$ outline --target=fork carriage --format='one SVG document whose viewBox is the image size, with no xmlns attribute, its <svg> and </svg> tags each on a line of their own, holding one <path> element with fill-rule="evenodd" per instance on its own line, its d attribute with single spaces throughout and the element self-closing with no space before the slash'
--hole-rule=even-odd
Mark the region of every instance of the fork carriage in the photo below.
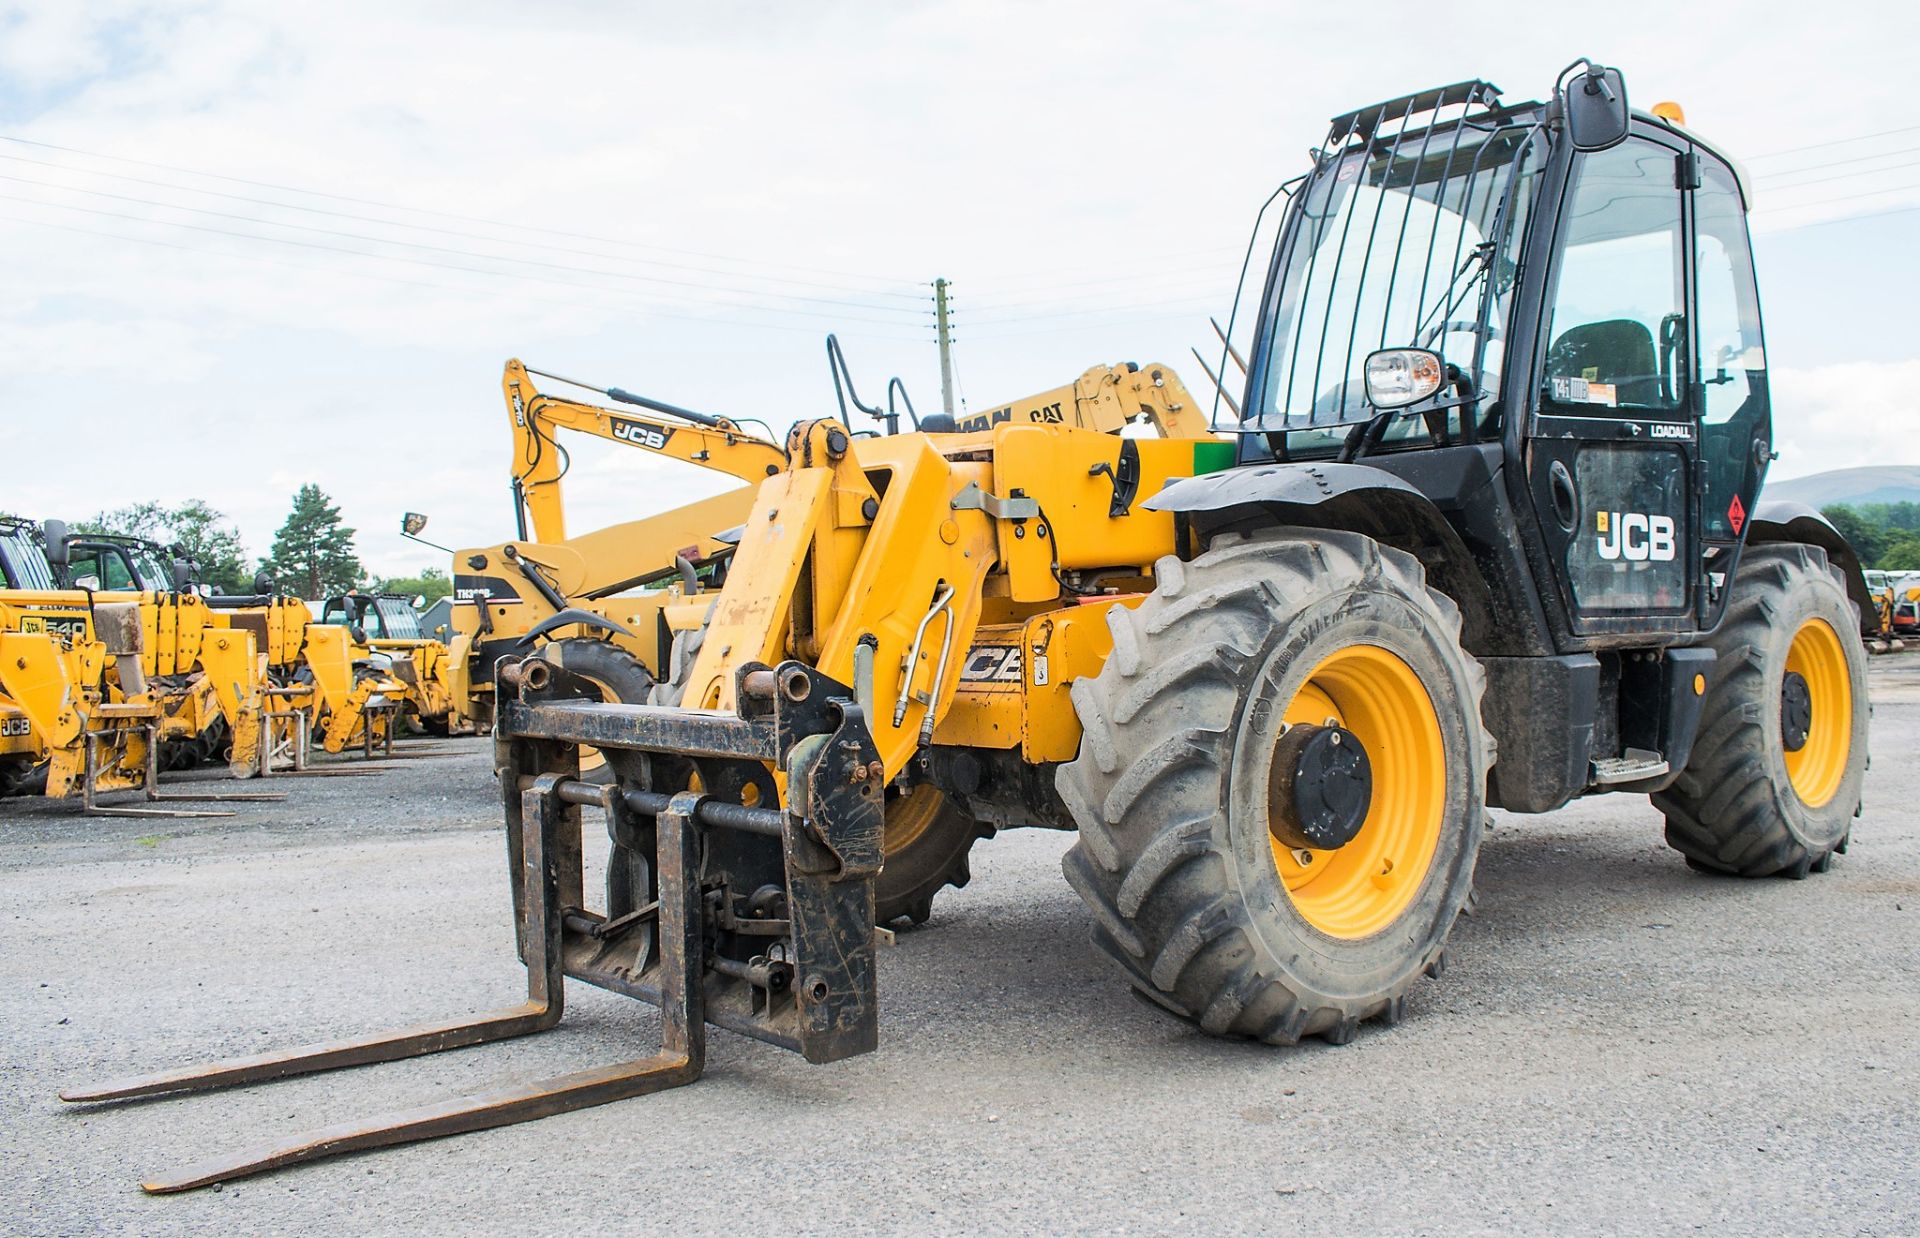
<svg viewBox="0 0 1920 1238">
<path fill-rule="evenodd" d="M 540 659 L 502 666 L 501 684 L 519 692 L 505 704 L 497 733 L 517 942 L 528 976 L 525 1002 L 487 1014 L 63 1091 L 68 1102 L 100 1102 L 208 1090 L 411 1057 L 545 1031 L 560 1022 L 568 977 L 661 1007 L 661 1050 L 650 1056 L 319 1129 L 146 1180 L 146 1191 L 167 1194 L 338 1154 L 504 1125 L 681 1086 L 703 1074 L 707 1022 L 827 1062 L 868 1052 L 877 1046 L 872 877 L 879 867 L 883 795 L 879 758 L 851 690 L 799 663 L 742 668 L 734 714 L 600 703 L 596 686 Z M 603 809 L 612 847 L 605 909 L 586 906 L 581 806 Z M 598 785 L 577 777 L 581 743 L 608 753 L 615 781 Z M 784 809 L 759 806 L 773 801 L 771 766 L 788 786 Z"/>
</svg>

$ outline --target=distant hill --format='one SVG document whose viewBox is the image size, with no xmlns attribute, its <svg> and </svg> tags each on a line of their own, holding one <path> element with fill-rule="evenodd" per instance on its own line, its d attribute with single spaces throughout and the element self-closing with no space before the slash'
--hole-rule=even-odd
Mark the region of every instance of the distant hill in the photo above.
<svg viewBox="0 0 1920 1238">
<path fill-rule="evenodd" d="M 1859 505 L 1877 503 L 1920 502 L 1920 465 L 1872 466 L 1833 470 L 1783 481 L 1768 480 L 1763 491 L 1763 498 L 1792 500 L 1819 507 L 1835 504 Z"/>
</svg>

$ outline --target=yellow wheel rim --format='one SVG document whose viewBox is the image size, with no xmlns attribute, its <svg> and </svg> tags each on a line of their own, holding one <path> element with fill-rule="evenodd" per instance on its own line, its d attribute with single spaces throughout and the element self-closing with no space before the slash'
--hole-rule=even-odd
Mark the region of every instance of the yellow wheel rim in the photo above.
<svg viewBox="0 0 1920 1238">
<path fill-rule="evenodd" d="M 1315 666 L 1282 717 L 1287 724 L 1323 725 L 1331 720 L 1349 731 L 1364 745 L 1372 770 L 1372 799 L 1366 816 L 1353 840 L 1334 851 L 1296 851 L 1268 836 L 1277 873 L 1295 909 L 1314 927 L 1331 936 L 1355 940 L 1387 929 L 1412 901 L 1422 885 L 1437 849 L 1445 813 L 1447 760 L 1440 725 L 1430 695 L 1412 668 L 1396 654 L 1375 645 L 1354 645 L 1334 653 Z"/>
<path fill-rule="evenodd" d="M 1806 742 L 1797 750 L 1783 753 L 1789 781 L 1796 795 L 1811 809 L 1826 805 L 1837 793 L 1848 766 L 1853 714 L 1852 684 L 1842 641 L 1833 628 L 1823 619 L 1810 619 L 1797 630 L 1789 647 L 1785 671 L 1801 675 L 1807 686 L 1812 709 Z"/>
<path fill-rule="evenodd" d="M 930 784 L 921 784 L 888 802 L 884 816 L 882 845 L 883 857 L 899 854 L 919 840 L 937 819 L 944 804 L 945 796 Z"/>
</svg>

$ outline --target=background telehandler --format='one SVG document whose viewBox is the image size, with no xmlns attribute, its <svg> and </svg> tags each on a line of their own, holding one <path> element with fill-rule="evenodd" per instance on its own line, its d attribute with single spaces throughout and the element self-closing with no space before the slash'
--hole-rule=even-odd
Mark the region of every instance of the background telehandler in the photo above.
<svg viewBox="0 0 1920 1238">
<path fill-rule="evenodd" d="M 539 392 L 533 372 L 517 359 L 508 361 L 501 379 L 513 440 L 514 541 L 454 551 L 452 627 L 446 668 L 455 716 L 483 730 L 493 725 L 493 667 L 500 657 L 546 642 L 545 653 L 599 683 L 606 700 L 645 700 L 656 678 L 666 581 L 695 574 L 728 549 L 715 535 L 741 523 L 751 502 L 749 485 L 651 517 L 569 537 L 563 482 L 572 461 L 559 433 L 583 434 L 756 482 L 785 468 L 784 450 L 729 419 L 693 412 L 615 388 L 583 387 L 645 412 L 619 411 Z M 409 515 L 408 535 L 424 529 L 425 517 Z"/>
<path fill-rule="evenodd" d="M 217 753 L 236 777 L 254 773 L 264 675 L 252 633 L 228 628 L 193 593 L 147 587 L 158 564 L 151 545 L 131 538 L 101 541 L 124 570 L 113 591 L 94 589 L 100 578 L 83 573 L 72 588 L 54 587 L 76 543 L 55 520 L 42 529 L 13 519 L 0 525 L 0 719 L 0 792 L 34 790 L 54 798 L 78 797 L 89 814 L 189 816 L 231 815 L 226 812 L 99 804 L 102 793 L 139 789 L 147 800 L 274 800 L 282 797 L 267 793 L 163 793 L 157 788 L 163 750 Z"/>
<path fill-rule="evenodd" d="M 1418 979 L 1442 974 L 1450 930 L 1468 898 L 1488 806 L 1535 813 L 1605 791 L 1650 795 L 1686 863 L 1713 875 L 1805 877 L 1848 847 L 1867 759 L 1865 656 L 1857 637 L 1869 599 L 1852 549 L 1816 512 L 1759 498 L 1773 443 L 1768 378 L 1740 172 L 1668 108 L 1633 113 L 1619 72 L 1580 60 L 1561 73 L 1547 102 L 1505 103 L 1487 82 L 1461 82 L 1341 114 L 1291 194 L 1254 320 L 1243 411 L 1214 438 L 1131 438 L 1015 419 L 969 433 L 852 438 L 832 420 L 796 425 L 784 469 L 760 485 L 676 706 L 609 704 L 566 667 L 531 657 L 504 666 L 496 737 L 526 1003 L 490 1015 L 73 1091 L 71 1101 L 189 1090 L 435 1051 L 552 1027 L 569 978 L 660 1004 L 664 1044 L 657 1055 L 345 1124 L 148 1181 L 172 1191 L 333 1153 L 502 1124 L 676 1086 L 700 1076 L 709 1022 L 824 1062 L 870 1051 L 877 1043 L 875 882 L 914 848 L 883 849 L 889 814 L 927 793 L 974 821 L 1075 830 L 1065 875 L 1087 905 L 1095 944 L 1144 997 L 1210 1033 L 1273 1042 L 1350 1040 L 1365 1020 L 1396 1021 Z M 611 847 L 604 893 L 584 890 L 582 805 L 600 809 Z M 606 754 L 609 786 L 577 778 L 580 744 Z"/>
</svg>

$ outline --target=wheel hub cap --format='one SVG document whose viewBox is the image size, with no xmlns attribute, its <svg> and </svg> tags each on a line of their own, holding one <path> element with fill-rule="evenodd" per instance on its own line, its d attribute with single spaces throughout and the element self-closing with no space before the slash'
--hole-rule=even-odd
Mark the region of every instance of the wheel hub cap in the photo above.
<svg viewBox="0 0 1920 1238">
<path fill-rule="evenodd" d="M 1798 752 L 1805 746 L 1812 726 L 1812 701 L 1810 688 L 1805 677 L 1798 672 L 1790 671 L 1785 675 L 1782 687 L 1781 720 L 1783 746 L 1787 752 Z"/>
<path fill-rule="evenodd" d="M 1334 850 L 1351 841 L 1362 827 L 1372 802 L 1372 770 L 1368 756 L 1358 737 L 1339 725 L 1296 725 L 1289 728 L 1277 744 L 1269 785 L 1269 827 L 1273 837 L 1288 848 Z"/>
</svg>

